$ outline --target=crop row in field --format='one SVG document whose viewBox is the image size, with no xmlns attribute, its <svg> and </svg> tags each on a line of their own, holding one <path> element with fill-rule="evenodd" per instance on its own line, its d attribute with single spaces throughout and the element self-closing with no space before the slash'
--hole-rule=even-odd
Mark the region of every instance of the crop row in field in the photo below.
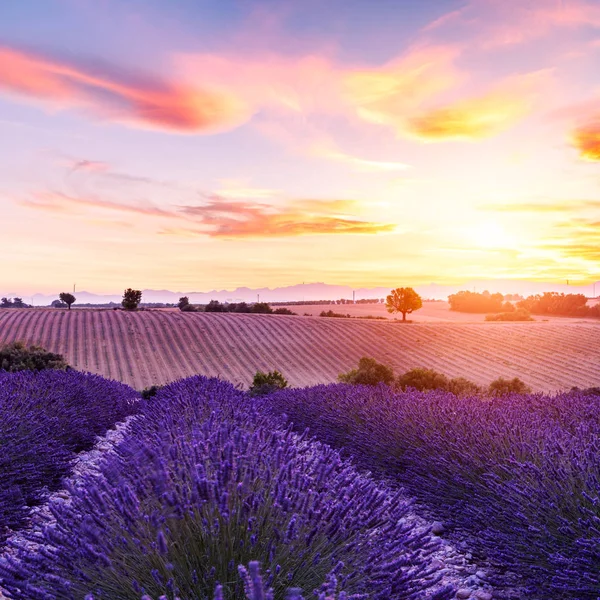
<svg viewBox="0 0 600 600">
<path fill-rule="evenodd" d="M 361 356 L 372 356 L 401 372 L 416 367 L 428 367 L 453 377 L 462 376 L 484 385 L 497 377 L 519 377 L 535 390 L 547 391 L 597 385 L 600 380 L 600 323 L 571 321 L 522 323 L 415 323 L 407 324 L 313 317 L 231 314 L 181 313 L 177 311 L 147 311 L 135 313 L 105 310 L 30 310 L 0 310 L 0 343 L 18 340 L 37 344 L 64 355 L 71 366 L 118 380 L 139 389 L 193 375 L 219 376 L 236 384 L 247 385 L 257 370 L 280 369 L 294 387 L 335 381 L 338 374 L 353 367 Z"/>
</svg>

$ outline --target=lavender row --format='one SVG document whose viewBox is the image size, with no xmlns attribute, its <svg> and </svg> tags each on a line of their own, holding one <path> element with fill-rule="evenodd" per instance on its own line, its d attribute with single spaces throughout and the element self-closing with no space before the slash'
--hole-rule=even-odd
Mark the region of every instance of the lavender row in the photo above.
<svg viewBox="0 0 600 600">
<path fill-rule="evenodd" d="M 0 560 L 0 575 L 12 598 L 34 600 L 79 600 L 84 597 L 138 600 L 143 597 L 190 600 L 220 598 L 282 598 L 287 594 L 299 600 L 302 589 L 306 597 L 334 597 L 332 581 L 350 598 L 443 600 L 454 596 L 454 590 L 443 583 L 439 565 L 432 559 L 439 542 L 409 522 L 410 504 L 403 495 L 362 476 L 334 450 L 281 427 L 280 422 L 257 408 L 257 403 L 225 382 L 196 377 L 166 386 L 143 407 L 142 418 L 132 421 L 129 434 L 105 461 L 100 473 L 83 475 L 84 480 L 68 486 L 70 500 L 50 503 L 52 518 L 47 527 L 30 532 Z M 261 564 L 264 582 L 249 595 L 249 582 L 238 576 L 239 565 Z"/>
<path fill-rule="evenodd" d="M 408 489 L 454 532 L 467 539 L 471 548 L 502 571 L 520 576 L 530 598 L 596 600 L 600 595 L 600 398 L 579 392 L 551 396 L 537 395 L 511 395 L 494 398 L 460 398 L 448 393 L 394 393 L 387 387 L 333 385 L 282 391 L 264 399 L 273 413 L 286 414 L 299 431 L 309 426 L 312 435 L 352 456 L 361 466 L 393 478 Z"/>
<path fill-rule="evenodd" d="M 0 547 L 9 530 L 16 530 L 25 523 L 32 507 L 42 502 L 48 492 L 58 488 L 62 480 L 69 472 L 70 466 L 77 453 L 91 448 L 97 437 L 136 410 L 137 393 L 125 385 L 88 374 L 48 370 L 35 373 L 25 371 L 17 373 L 0 372 Z"/>
</svg>

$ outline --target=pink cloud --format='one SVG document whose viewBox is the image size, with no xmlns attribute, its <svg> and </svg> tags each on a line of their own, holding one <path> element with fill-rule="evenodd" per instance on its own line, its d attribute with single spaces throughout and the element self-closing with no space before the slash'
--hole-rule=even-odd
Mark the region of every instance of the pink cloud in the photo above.
<svg viewBox="0 0 600 600">
<path fill-rule="evenodd" d="M 423 29 L 421 33 L 428 34 L 442 32 L 446 27 L 456 31 L 462 28 L 472 33 L 472 39 L 482 46 L 488 48 L 519 44 L 546 36 L 556 29 L 573 29 L 579 27 L 600 27 L 600 6 L 595 2 L 580 0 L 471 0 L 463 8 L 451 12 L 435 20 Z"/>
<path fill-rule="evenodd" d="M 79 109 L 98 118 L 131 126 L 183 133 L 196 133 L 231 128 L 250 118 L 247 106 L 236 97 L 219 91 L 197 88 L 185 82 L 167 82 L 157 78 L 142 79 L 131 74 L 125 74 L 105 65 L 101 69 L 95 64 L 77 64 L 5 47 L 0 47 L 0 92 L 27 98 L 35 102 L 49 105 L 57 109 Z"/>
</svg>

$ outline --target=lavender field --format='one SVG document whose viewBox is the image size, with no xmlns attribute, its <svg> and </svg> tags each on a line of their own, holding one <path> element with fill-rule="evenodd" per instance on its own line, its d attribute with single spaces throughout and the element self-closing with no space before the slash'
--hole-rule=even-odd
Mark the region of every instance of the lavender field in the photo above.
<svg viewBox="0 0 600 600">
<path fill-rule="evenodd" d="M 0 411 L 3 421 L 0 469 L 0 591 L 14 600 L 88 600 L 108 598 L 131 600 L 393 599 L 520 598 L 593 600 L 600 597 L 600 398 L 592 393 L 461 398 L 448 393 L 393 392 L 390 388 L 340 384 L 287 390 L 255 398 L 224 381 L 196 376 L 170 384 L 146 401 L 125 385 L 80 372 L 47 372 L 0 374 Z M 117 424 L 123 434 L 93 467 L 73 472 L 75 457 Z"/>
</svg>

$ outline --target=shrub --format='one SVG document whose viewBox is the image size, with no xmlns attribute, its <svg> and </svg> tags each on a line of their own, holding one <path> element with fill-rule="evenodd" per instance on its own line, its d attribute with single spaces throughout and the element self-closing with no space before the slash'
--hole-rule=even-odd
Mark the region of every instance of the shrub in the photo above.
<svg viewBox="0 0 600 600">
<path fill-rule="evenodd" d="M 49 352 L 40 347 L 32 345 L 28 347 L 24 344 L 20 342 L 14 342 L 0 348 L 0 371 L 16 372 L 25 370 L 34 371 L 39 371 L 48 369 L 59 370 L 66 370 L 68 366 L 62 355 Z"/>
<path fill-rule="evenodd" d="M 394 371 L 388 366 L 378 362 L 374 359 L 369 357 L 363 357 L 359 359 L 358 367 L 346 373 L 343 373 L 338 376 L 338 380 L 341 382 L 365 385 L 375 386 L 381 383 L 391 385 L 394 381 Z"/>
<path fill-rule="evenodd" d="M 258 314 L 272 314 L 273 310 L 268 303 L 262 302 L 257 302 L 252 305 L 250 312 Z"/>
<path fill-rule="evenodd" d="M 495 314 L 490 314 L 486 315 L 486 321 L 533 321 L 533 319 L 528 311 L 522 308 L 519 308 L 510 312 L 506 312 Z"/>
<path fill-rule="evenodd" d="M 483 392 L 482 388 L 470 380 L 461 377 L 449 379 L 447 390 L 451 393 L 457 396 L 474 396 L 482 394 Z"/>
<path fill-rule="evenodd" d="M 136 310 L 142 298 L 142 291 L 138 290 L 134 290 L 129 288 L 124 291 L 122 303 L 123 308 L 127 310 Z"/>
<path fill-rule="evenodd" d="M 145 388 L 141 393 L 141 395 L 142 399 L 147 400 L 154 397 L 162 387 L 163 386 L 152 385 L 152 386 Z"/>
<path fill-rule="evenodd" d="M 100 467 L 101 473 L 88 473 L 67 488 L 72 500 L 51 505 L 55 525 L 26 533 L 25 541 L 13 549 L 11 559 L 0 562 L 2 585 L 18 600 L 83 598 L 90 592 L 94 597 L 139 600 L 143 593 L 151 597 L 211 598 L 218 581 L 222 587 L 218 593 L 240 599 L 245 585 L 235 575 L 236 567 L 256 560 L 263 566 L 266 587 L 273 587 L 273 598 L 283 598 L 287 587 L 302 588 L 308 597 L 334 577 L 346 592 L 378 600 L 393 598 L 423 598 L 450 599 L 456 590 L 440 584 L 440 566 L 431 562 L 430 554 L 439 544 L 406 519 L 411 506 L 398 491 L 393 491 L 358 472 L 333 449 L 280 428 L 280 421 L 264 414 L 257 403 L 225 382 L 196 377 L 166 386 L 131 425 L 130 433 Z M 257 579 L 258 565 L 251 566 L 251 578 Z"/>
<path fill-rule="evenodd" d="M 325 311 L 321 311 L 320 315 L 318 316 L 322 317 L 343 318 L 351 318 L 351 315 L 349 314 L 338 313 L 330 309 L 331 310 Z"/>
<path fill-rule="evenodd" d="M 252 385 L 250 386 L 249 393 L 253 396 L 259 396 L 266 395 L 287 387 L 288 383 L 284 376 L 279 371 L 276 370 L 265 373 L 261 371 L 257 371 L 254 376 Z"/>
<path fill-rule="evenodd" d="M 415 389 L 419 391 L 440 389 L 447 390 L 449 385 L 449 379 L 444 375 L 432 369 L 422 368 L 413 368 L 397 378 L 396 383 L 397 389 L 404 390 L 411 388 Z"/>
<path fill-rule="evenodd" d="M 425 505 L 433 518 L 440 519 L 478 557 L 500 567 L 502 572 L 490 575 L 497 585 L 524 586 L 518 597 L 539 600 L 593 599 L 600 595 L 600 405 L 597 397 L 579 392 L 553 396 L 512 394 L 476 400 L 437 391 L 394 393 L 387 387 L 331 385 L 306 389 L 284 390 L 269 397 L 264 405 L 276 414 L 285 414 L 300 432 L 309 427 L 309 433 L 323 442 L 344 450 L 363 468 L 396 480 Z M 520 580 L 504 579 L 503 572 L 516 573 Z"/>
<path fill-rule="evenodd" d="M 288 315 L 296 315 L 298 314 L 294 312 L 289 309 L 284 307 L 279 307 L 281 308 L 276 308 L 273 312 L 273 314 Z"/>
<path fill-rule="evenodd" d="M 16 529 L 24 524 L 32 506 L 39 504 L 50 490 L 55 490 L 68 473 L 75 454 L 92 447 L 96 437 L 136 410 L 137 393 L 127 386 L 95 376 L 76 372 L 42 371 L 43 372 L 0 373 L 0 417 L 2 424 L 0 435 L 0 544 L 6 535 L 7 528 Z"/>
<path fill-rule="evenodd" d="M 517 377 L 510 380 L 500 377 L 490 383 L 487 391 L 492 395 L 496 396 L 510 394 L 524 394 L 531 393 L 531 388 L 524 383 L 524 382 Z"/>
</svg>

